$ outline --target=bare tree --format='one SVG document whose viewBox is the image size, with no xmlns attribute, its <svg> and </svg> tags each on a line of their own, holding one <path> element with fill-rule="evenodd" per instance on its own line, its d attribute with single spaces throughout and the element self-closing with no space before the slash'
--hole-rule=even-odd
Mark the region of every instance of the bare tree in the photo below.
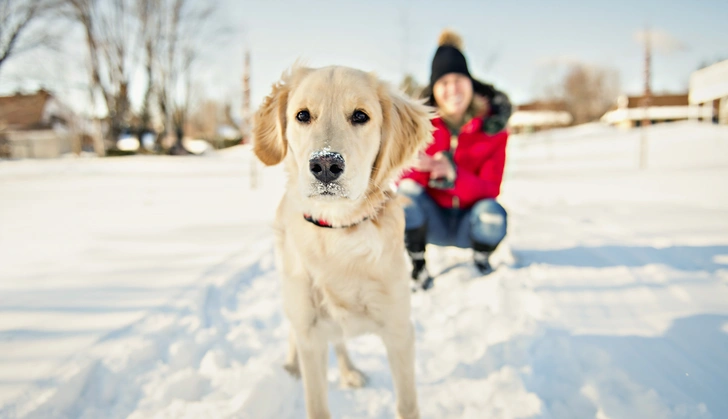
<svg viewBox="0 0 728 419">
<path fill-rule="evenodd" d="M 198 136 L 209 141 L 214 140 L 217 133 L 217 129 L 221 119 L 221 109 L 220 104 L 216 101 L 208 99 L 200 102 L 190 114 L 187 122 L 188 126 L 188 130 L 194 132 Z"/>
<path fill-rule="evenodd" d="M 155 55 L 160 47 L 158 46 L 161 34 L 161 25 L 160 27 L 162 0 L 138 0 L 137 5 L 138 15 L 141 27 L 140 30 L 142 43 L 144 72 L 146 79 L 140 114 L 141 128 L 144 130 L 150 130 L 152 122 L 152 97 L 154 93 L 154 79 L 156 64 Z"/>
<path fill-rule="evenodd" d="M 11 57 L 41 46 L 51 46 L 55 44 L 52 35 L 45 31 L 33 31 L 29 29 L 33 22 L 54 9 L 57 5 L 56 1 L 46 0 L 0 0 L 0 68 Z"/>
<path fill-rule="evenodd" d="M 568 112 L 572 115 L 574 124 L 580 124 L 597 120 L 614 105 L 619 94 L 619 77 L 615 70 L 579 63 L 571 63 L 562 77 L 551 82 L 542 87 L 542 95 L 547 101 L 564 102 Z"/>
<path fill-rule="evenodd" d="M 152 129 L 155 115 L 166 136 L 173 138 L 174 145 L 171 151 L 175 154 L 186 154 L 181 142 L 186 116 L 193 100 L 192 77 L 195 63 L 215 32 L 207 27 L 214 7 L 201 0 L 116 0 L 112 2 L 101 0 L 64 0 L 68 7 L 69 15 L 84 28 L 90 66 L 91 97 L 93 102 L 99 97 L 106 109 L 109 125 L 108 138 L 114 140 L 123 129 L 130 128 L 133 121 L 143 131 Z M 141 106 L 135 112 L 130 103 L 129 91 L 132 84 L 139 86 L 141 82 L 143 92 Z M 145 76 L 143 80 L 132 79 L 139 69 Z"/>
<path fill-rule="evenodd" d="M 186 133 L 194 137 L 204 139 L 211 143 L 217 148 L 222 148 L 227 145 L 232 141 L 242 139 L 242 134 L 240 125 L 235 121 L 232 115 L 232 104 L 229 100 L 223 101 L 212 99 L 206 99 L 196 102 L 190 111 L 185 124 Z M 231 135 L 237 136 L 233 139 Z"/>
<path fill-rule="evenodd" d="M 174 138 L 174 144 L 170 150 L 171 154 L 189 154 L 182 144 L 185 123 L 193 97 L 192 80 L 193 66 L 208 43 L 219 33 L 206 26 L 215 10 L 213 5 L 191 0 L 169 0 L 162 3 L 160 26 L 163 30 L 158 55 L 163 58 L 157 63 L 158 73 L 156 89 L 160 109 L 165 117 L 165 131 Z"/>
<path fill-rule="evenodd" d="M 420 85 L 413 75 L 409 74 L 406 74 L 399 86 L 402 91 L 410 97 L 419 98 L 425 86 Z"/>
<path fill-rule="evenodd" d="M 619 94 L 619 79 L 616 71 L 604 68 L 582 65 L 578 65 L 571 68 L 565 77 L 563 85 L 563 98 L 567 107 L 574 119 L 574 123 L 578 124 L 597 120 L 613 106 Z"/>
<path fill-rule="evenodd" d="M 119 0 L 112 2 L 97 0 L 66 0 L 69 15 L 83 27 L 88 52 L 90 67 L 90 94 L 93 107 L 97 107 L 96 100 L 100 95 L 107 112 L 108 127 L 107 138 L 114 142 L 123 129 L 130 125 L 132 113 L 129 97 L 129 90 L 136 64 L 138 20 L 135 15 L 135 10 L 130 0 Z"/>
</svg>

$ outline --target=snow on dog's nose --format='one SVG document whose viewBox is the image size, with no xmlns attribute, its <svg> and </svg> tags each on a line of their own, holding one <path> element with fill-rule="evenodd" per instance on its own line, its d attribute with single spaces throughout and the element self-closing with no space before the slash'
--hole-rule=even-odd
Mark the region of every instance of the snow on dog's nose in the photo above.
<svg viewBox="0 0 728 419">
<path fill-rule="evenodd" d="M 345 161 L 342 155 L 339 153 L 327 151 L 312 153 L 309 163 L 309 170 L 316 179 L 323 183 L 329 184 L 339 178 L 343 174 L 345 167 Z"/>
</svg>

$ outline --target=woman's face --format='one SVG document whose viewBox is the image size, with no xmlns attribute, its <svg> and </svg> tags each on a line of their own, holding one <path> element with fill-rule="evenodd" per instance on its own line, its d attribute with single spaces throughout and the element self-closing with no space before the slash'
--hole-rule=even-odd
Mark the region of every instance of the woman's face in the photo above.
<svg viewBox="0 0 728 419">
<path fill-rule="evenodd" d="M 456 73 L 448 73 L 437 80 L 433 87 L 433 94 L 440 112 L 443 116 L 459 119 L 463 117 L 471 102 L 473 97 L 473 91 L 472 82 L 470 78 L 462 74 Z"/>
</svg>

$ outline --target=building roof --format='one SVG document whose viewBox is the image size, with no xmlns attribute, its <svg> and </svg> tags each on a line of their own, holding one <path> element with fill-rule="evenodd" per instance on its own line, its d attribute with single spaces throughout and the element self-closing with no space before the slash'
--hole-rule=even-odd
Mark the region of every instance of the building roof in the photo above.
<svg viewBox="0 0 728 419">
<path fill-rule="evenodd" d="M 669 106 L 688 106 L 688 93 L 684 94 L 653 94 L 650 98 L 650 106 L 658 107 Z M 630 109 L 643 107 L 644 95 L 640 95 L 638 96 L 626 96 L 627 101 L 626 108 Z"/>
<path fill-rule="evenodd" d="M 565 102 L 561 101 L 533 101 L 533 102 L 517 105 L 516 108 L 517 111 L 567 111 L 567 107 Z"/>
<path fill-rule="evenodd" d="M 567 110 L 566 102 L 560 101 L 542 101 L 544 100 L 517 105 L 509 121 L 510 127 L 539 127 L 562 126 L 568 125 L 572 123 L 573 119 L 572 115 Z"/>
<path fill-rule="evenodd" d="M 43 89 L 33 94 L 24 95 L 19 93 L 11 96 L 0 97 L 0 120 L 9 129 L 35 129 L 48 127 L 51 121 L 44 121 L 44 114 L 47 102 L 51 98 L 51 94 Z"/>
</svg>

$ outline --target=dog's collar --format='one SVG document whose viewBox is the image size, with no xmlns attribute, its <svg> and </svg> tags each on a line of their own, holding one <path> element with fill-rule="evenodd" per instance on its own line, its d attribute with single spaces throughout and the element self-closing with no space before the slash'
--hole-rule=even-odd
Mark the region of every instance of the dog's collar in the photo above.
<svg viewBox="0 0 728 419">
<path fill-rule="evenodd" d="M 311 223 L 319 227 L 328 228 L 340 228 L 344 229 L 353 227 L 365 222 L 370 219 L 376 218 L 379 212 L 385 207 L 387 202 L 393 198 L 392 194 L 385 191 L 383 200 L 380 201 L 379 205 L 375 207 L 372 214 L 368 216 L 364 216 L 362 219 L 357 222 L 350 224 L 342 226 L 335 226 L 325 220 L 321 219 L 317 219 L 313 218 L 310 214 L 304 214 L 303 217 L 306 221 Z"/>
<path fill-rule="evenodd" d="M 348 228 L 353 227 L 366 221 L 370 218 L 366 217 L 360 221 L 356 223 L 344 226 L 335 227 L 326 221 L 319 219 L 314 219 L 310 214 L 304 214 L 304 219 L 309 222 L 317 226 L 327 228 Z"/>
</svg>

